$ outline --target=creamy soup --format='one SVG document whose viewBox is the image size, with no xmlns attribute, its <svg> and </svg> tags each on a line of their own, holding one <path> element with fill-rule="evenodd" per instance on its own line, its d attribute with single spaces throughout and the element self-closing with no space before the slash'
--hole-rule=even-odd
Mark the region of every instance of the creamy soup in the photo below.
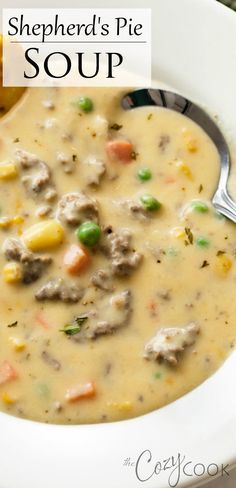
<svg viewBox="0 0 236 488">
<path fill-rule="evenodd" d="M 216 148 L 202 129 L 185 117 L 166 109 L 147 107 L 125 112 L 120 104 L 124 89 L 64 89 L 32 89 L 27 91 L 19 105 L 1 120 L 0 171 L 1 309 L 0 332 L 0 407 L 2 411 L 25 418 L 54 423 L 78 423 L 105 422 L 138 416 L 167 404 L 194 388 L 215 371 L 234 347 L 236 331 L 235 319 L 236 227 L 215 211 L 210 202 L 218 181 L 220 165 Z"/>
</svg>

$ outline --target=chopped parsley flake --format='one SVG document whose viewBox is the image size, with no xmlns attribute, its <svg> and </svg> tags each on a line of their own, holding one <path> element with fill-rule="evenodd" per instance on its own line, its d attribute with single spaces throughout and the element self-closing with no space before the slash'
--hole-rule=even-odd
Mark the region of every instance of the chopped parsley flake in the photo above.
<svg viewBox="0 0 236 488">
<path fill-rule="evenodd" d="M 116 123 L 112 123 L 114 124 L 110 125 L 110 129 L 112 130 L 119 131 L 121 128 L 122 130 L 123 125 L 120 125 Z"/>
<path fill-rule="evenodd" d="M 185 241 L 186 245 L 191 244 L 192 246 L 193 242 L 193 234 L 190 228 L 186 227 L 185 228 L 185 233 L 187 237 L 187 239 L 189 240 Z"/>
<path fill-rule="evenodd" d="M 133 151 L 132 151 L 131 155 L 131 159 L 136 160 L 139 154 L 137 152 Z"/>
<path fill-rule="evenodd" d="M 16 327 L 18 325 L 18 321 L 16 321 L 7 325 L 8 328 Z"/>
<path fill-rule="evenodd" d="M 82 327 L 84 323 L 88 318 L 87 316 L 79 316 L 81 317 L 76 317 L 72 323 L 68 324 L 65 325 L 63 329 L 61 329 L 61 331 L 70 336 L 74 335 L 80 332 Z"/>
<path fill-rule="evenodd" d="M 221 250 L 217 251 L 217 254 L 215 255 L 220 256 L 226 253 L 224 252 L 226 251 Z"/>
<path fill-rule="evenodd" d="M 153 376 L 154 376 L 154 379 L 161 379 L 162 375 L 162 373 L 160 372 L 155 372 Z"/>
</svg>

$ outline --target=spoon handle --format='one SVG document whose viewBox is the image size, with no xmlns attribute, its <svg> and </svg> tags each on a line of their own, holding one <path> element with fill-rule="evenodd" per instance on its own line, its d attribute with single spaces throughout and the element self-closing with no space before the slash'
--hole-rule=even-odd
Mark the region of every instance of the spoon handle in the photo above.
<svg viewBox="0 0 236 488">
<path fill-rule="evenodd" d="M 236 205 L 234 201 L 232 200 L 227 191 L 225 188 L 218 188 L 212 200 L 212 202 L 216 210 L 228 218 L 235 223 L 236 223 Z"/>
</svg>

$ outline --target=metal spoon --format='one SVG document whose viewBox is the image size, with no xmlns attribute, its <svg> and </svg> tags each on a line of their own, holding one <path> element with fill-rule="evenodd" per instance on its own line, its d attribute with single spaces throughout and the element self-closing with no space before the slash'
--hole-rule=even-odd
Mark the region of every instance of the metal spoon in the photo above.
<svg viewBox="0 0 236 488">
<path fill-rule="evenodd" d="M 212 199 L 212 203 L 216 210 L 231 220 L 236 223 L 236 204 L 231 198 L 227 189 L 227 185 L 230 169 L 230 155 L 228 146 L 223 135 L 216 124 L 205 111 L 184 97 L 178 94 L 164 90 L 156 89 L 141 89 L 139 90 L 133 91 L 125 95 L 122 100 L 122 105 L 125 110 L 132 109 L 143 106 L 158 106 L 168 108 L 183 114 L 198 124 L 208 135 L 214 143 L 220 155 L 221 167 L 219 182 L 215 193 Z"/>
</svg>

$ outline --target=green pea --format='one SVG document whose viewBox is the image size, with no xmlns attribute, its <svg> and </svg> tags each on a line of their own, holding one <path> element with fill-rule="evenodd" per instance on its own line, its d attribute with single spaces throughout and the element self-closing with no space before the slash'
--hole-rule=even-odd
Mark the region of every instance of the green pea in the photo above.
<svg viewBox="0 0 236 488">
<path fill-rule="evenodd" d="M 93 104 L 92 100 L 88 97 L 80 97 L 75 103 L 74 101 L 74 105 L 83 111 L 83 112 L 88 113 L 92 111 L 93 109 Z"/>
<path fill-rule="evenodd" d="M 166 255 L 170 257 L 176 257 L 178 254 L 178 250 L 176 248 L 169 246 L 171 247 L 168 247 L 166 251 Z"/>
<path fill-rule="evenodd" d="M 76 234 L 77 238 L 81 241 L 81 243 L 88 247 L 92 247 L 97 244 L 100 238 L 101 234 L 101 230 L 99 226 L 99 225 L 92 221 L 87 221 L 80 225 L 80 227 L 76 230 Z"/>
<path fill-rule="evenodd" d="M 160 372 L 155 372 L 153 376 L 154 376 L 154 379 L 161 379 L 162 375 L 162 373 Z"/>
<path fill-rule="evenodd" d="M 42 397 L 48 397 L 50 393 L 50 391 L 48 385 L 44 383 L 38 383 L 36 386 L 36 390 L 38 395 Z"/>
<path fill-rule="evenodd" d="M 147 194 L 146 194 L 142 196 L 141 196 L 140 200 L 144 208 L 149 211 L 156 211 L 160 209 L 162 205 L 156 198 L 151 195 Z"/>
<path fill-rule="evenodd" d="M 207 238 L 201 236 L 196 239 L 196 244 L 200 247 L 204 248 L 209 247 L 210 242 L 209 241 Z"/>
<path fill-rule="evenodd" d="M 152 178 L 152 174 L 150 170 L 151 169 L 145 168 L 141 168 L 138 172 L 138 177 L 142 182 L 150 180 Z"/>
<path fill-rule="evenodd" d="M 205 202 L 199 201 L 195 201 L 191 203 L 191 206 L 193 210 L 199 213 L 204 213 L 208 212 L 209 208 L 207 204 Z"/>
</svg>

